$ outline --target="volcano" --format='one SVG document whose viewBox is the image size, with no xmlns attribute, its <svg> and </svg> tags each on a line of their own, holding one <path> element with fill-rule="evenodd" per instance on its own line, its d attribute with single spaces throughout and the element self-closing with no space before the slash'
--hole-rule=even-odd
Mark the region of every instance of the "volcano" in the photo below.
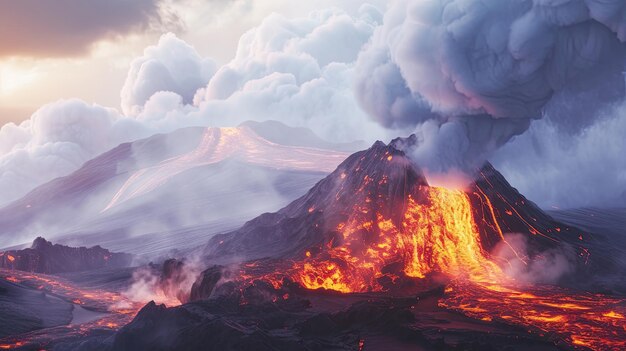
<svg viewBox="0 0 626 351">
<path fill-rule="evenodd" d="M 172 292 L 185 304 L 172 308 L 148 304 L 139 312 L 134 321 L 117 332 L 109 349 L 124 350 L 163 348 L 170 350 L 204 349 L 210 344 L 227 349 L 364 350 L 394 349 L 457 350 L 561 350 L 622 350 L 626 345 L 623 323 L 626 313 L 626 301 L 619 297 L 581 291 L 611 262 L 591 251 L 599 237 L 556 221 L 513 188 L 489 163 L 476 171 L 476 179 L 462 190 L 430 186 L 421 169 L 401 150 L 416 140 L 412 138 L 394 140 L 388 145 L 378 141 L 369 149 L 353 154 L 307 193 L 276 213 L 266 213 L 246 223 L 241 229 L 213 237 L 200 253 L 206 267 L 188 292 Z M 508 267 L 518 263 L 550 270 L 555 263 L 544 258 L 557 251 L 571 258 L 572 269 L 558 282 L 529 284 L 507 274 Z M 186 260 L 165 264 L 161 281 L 177 281 L 187 264 Z M 511 233 L 524 237 L 524 245 L 509 239 Z"/>
<path fill-rule="evenodd" d="M 511 252 L 505 257 L 514 257 L 524 263 L 550 249 L 560 248 L 572 253 L 580 270 L 587 272 L 593 261 L 584 243 L 594 238 L 579 230 L 556 221 L 519 193 L 489 164 L 476 171 L 476 179 L 462 191 L 430 186 L 421 169 L 410 160 L 401 148 L 415 140 L 411 138 L 393 140 L 388 146 L 378 141 L 370 148 L 349 157 L 331 174 L 313 187 L 307 194 L 276 213 L 265 214 L 245 224 L 240 230 L 214 237 L 206 247 L 207 260 L 226 264 L 239 260 L 247 261 L 268 258 L 294 262 L 292 278 L 307 288 L 322 288 L 344 292 L 385 291 L 385 286 L 401 277 L 422 278 L 437 273 L 468 276 L 479 280 L 490 279 L 499 270 L 496 264 L 507 265 L 501 259 L 490 254 L 498 244 Z M 506 241 L 506 233 L 523 233 L 528 244 L 522 251 Z"/>
</svg>

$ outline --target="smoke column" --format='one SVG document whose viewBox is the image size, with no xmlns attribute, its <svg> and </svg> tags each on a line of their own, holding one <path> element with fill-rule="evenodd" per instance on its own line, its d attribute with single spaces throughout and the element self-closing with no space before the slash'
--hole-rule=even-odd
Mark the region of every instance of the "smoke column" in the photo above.
<svg viewBox="0 0 626 351">
<path fill-rule="evenodd" d="M 408 151 L 429 174 L 446 173 L 453 171 L 467 172 L 482 164 L 491 153 L 515 136 L 525 132 L 534 119 L 547 118 L 564 129 L 573 129 L 591 125 L 600 111 L 624 99 L 625 87 L 623 74 L 626 55 L 626 2 L 617 0 L 399 0 L 391 3 L 385 15 L 383 25 L 376 30 L 368 47 L 361 52 L 357 63 L 355 83 L 357 98 L 364 109 L 383 126 L 390 128 L 414 128 L 419 143 Z"/>
</svg>

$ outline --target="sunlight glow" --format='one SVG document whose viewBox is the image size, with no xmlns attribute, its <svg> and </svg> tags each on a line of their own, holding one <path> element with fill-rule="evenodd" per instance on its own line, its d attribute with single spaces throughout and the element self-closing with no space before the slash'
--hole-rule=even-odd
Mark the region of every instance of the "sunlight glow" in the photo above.
<svg viewBox="0 0 626 351">
<path fill-rule="evenodd" d="M 0 95 L 9 95 L 19 90 L 23 90 L 38 79 L 38 74 L 34 68 L 26 69 L 15 67 L 14 65 L 4 64 L 0 64 Z"/>
</svg>

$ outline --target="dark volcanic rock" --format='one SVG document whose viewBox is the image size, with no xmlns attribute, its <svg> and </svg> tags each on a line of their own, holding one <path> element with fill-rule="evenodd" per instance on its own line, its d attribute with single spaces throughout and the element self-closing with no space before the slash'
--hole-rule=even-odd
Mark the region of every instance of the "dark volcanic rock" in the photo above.
<svg viewBox="0 0 626 351">
<path fill-rule="evenodd" d="M 113 253 L 99 246 L 90 248 L 82 247 L 77 248 L 54 244 L 38 236 L 29 249 L 5 251 L 0 253 L 0 268 L 13 269 L 32 272 L 49 274 L 84 271 L 102 268 L 119 268 L 129 266 L 132 260 L 132 255 L 123 253 Z"/>
<path fill-rule="evenodd" d="M 196 282 L 193 284 L 190 295 L 190 301 L 203 300 L 201 299 L 209 298 L 213 293 L 218 283 L 222 278 L 222 274 L 224 267 L 218 266 L 213 266 L 203 272 Z"/>
<path fill-rule="evenodd" d="M 286 322 L 280 314 L 280 309 L 270 305 L 257 306 L 240 309 L 237 301 L 225 298 L 203 303 L 186 305 L 180 308 L 167 309 L 162 305 L 158 306 L 152 302 L 145 306 L 131 323 L 123 328 L 116 334 L 112 350 L 233 350 L 292 350 L 299 349 L 297 340 L 271 336 L 264 328 L 271 327 L 280 322 Z"/>
<path fill-rule="evenodd" d="M 132 322 L 117 332 L 107 350 L 123 351 L 138 350 L 176 351 L 213 350 L 344 350 L 348 351 L 371 350 L 433 350 L 448 351 L 531 350 L 554 351 L 559 350 L 554 344 L 531 338 L 526 331 L 502 325 L 488 327 L 484 323 L 442 310 L 437 307 L 438 291 L 432 291 L 419 297 L 401 298 L 389 298 L 382 295 L 364 296 L 307 296 L 292 292 L 288 297 L 274 300 L 243 301 L 236 294 L 190 303 L 174 308 L 167 308 L 150 303 L 141 310 Z M 260 296 L 267 292 L 266 287 L 248 287 L 246 294 Z M 80 346 L 77 350 L 91 350 Z M 276 295 L 283 293 L 276 290 Z"/>
</svg>

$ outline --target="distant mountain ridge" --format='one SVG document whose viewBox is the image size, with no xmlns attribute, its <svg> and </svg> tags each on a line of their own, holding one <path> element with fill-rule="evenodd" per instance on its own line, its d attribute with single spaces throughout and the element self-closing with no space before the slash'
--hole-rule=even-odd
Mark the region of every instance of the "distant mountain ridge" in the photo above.
<svg viewBox="0 0 626 351">
<path fill-rule="evenodd" d="M 231 128 L 190 127 L 121 145 L 85 163 L 80 169 L 65 177 L 58 178 L 35 189 L 22 198 L 0 208 L 0 247 L 18 244 L 21 236 L 25 242 L 37 235 L 54 236 L 71 234 L 71 245 L 89 245 L 97 243 L 95 233 L 108 233 L 123 240 L 137 235 L 175 230 L 206 224 L 208 229 L 216 221 L 232 227 L 255 215 L 279 207 L 301 194 L 348 156 L 346 152 L 327 149 L 336 145 L 311 138 L 311 133 L 305 133 L 306 146 L 282 145 L 263 138 L 250 127 L 244 125 Z M 295 137 L 303 131 L 282 125 L 271 123 Z M 344 144 L 337 144 L 339 148 L 346 148 Z M 80 237 L 91 238 L 82 242 Z M 267 122 L 255 126 L 268 126 Z M 248 206 L 239 206 L 244 201 Z"/>
<path fill-rule="evenodd" d="M 41 237 L 37 237 L 34 241 L 31 247 L 23 250 L 15 250 L 0 252 L 0 268 L 7 269 L 15 269 L 23 271 L 38 273 L 52 274 L 84 271 L 103 268 L 121 268 L 129 266 L 132 261 L 132 255 L 123 253 L 114 253 L 99 246 L 89 248 L 83 247 L 77 248 L 54 244 Z"/>
</svg>

